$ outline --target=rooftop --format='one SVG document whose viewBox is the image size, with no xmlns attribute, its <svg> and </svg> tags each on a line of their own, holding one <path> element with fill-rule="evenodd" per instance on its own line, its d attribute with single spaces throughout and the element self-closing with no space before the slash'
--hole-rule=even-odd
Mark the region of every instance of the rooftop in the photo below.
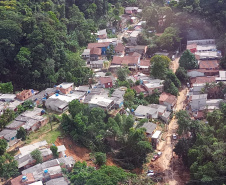
<svg viewBox="0 0 226 185">
<path fill-rule="evenodd" d="M 130 37 L 136 37 L 142 32 L 140 31 L 133 31 L 130 35 Z"/>
<path fill-rule="evenodd" d="M 107 34 L 107 33 L 106 29 L 101 30 L 97 31 L 97 35 L 103 35 Z"/>
<path fill-rule="evenodd" d="M 160 96 L 159 101 L 162 102 L 166 102 L 173 105 L 176 104 L 177 99 L 176 96 L 170 94 L 165 92 L 163 92 Z"/>
<path fill-rule="evenodd" d="M 78 86 L 80 87 L 75 87 L 75 91 L 84 92 L 88 92 L 89 88 L 90 90 L 89 86 Z"/>
<path fill-rule="evenodd" d="M 132 89 L 134 89 L 138 94 L 142 92 L 146 92 L 146 88 L 145 90 L 144 86 L 140 85 L 136 85 L 138 86 L 133 86 Z"/>
<path fill-rule="evenodd" d="M 30 153 L 34 150 L 47 145 L 48 144 L 45 140 L 40 142 L 39 142 L 29 145 L 19 148 L 20 153 L 23 155 L 29 154 Z"/>
<path fill-rule="evenodd" d="M 150 134 L 154 133 L 153 132 L 157 127 L 157 125 L 151 122 L 147 122 L 143 124 L 142 128 L 145 128 L 146 129 L 146 133 Z"/>
<path fill-rule="evenodd" d="M 215 76 L 205 76 L 201 77 L 196 77 L 191 79 L 191 82 L 194 83 L 198 84 L 207 83 L 211 83 L 216 81 Z"/>
<path fill-rule="evenodd" d="M 139 66 L 148 66 L 149 68 L 150 64 L 150 60 L 141 60 Z"/>
<path fill-rule="evenodd" d="M 118 43 L 114 49 L 116 52 L 123 52 L 125 50 L 125 46 L 121 43 Z"/>
<path fill-rule="evenodd" d="M 112 61 L 111 64 L 116 65 L 124 65 L 122 64 L 126 65 L 130 65 L 128 64 L 134 65 L 138 65 L 139 57 L 135 56 L 126 56 L 122 57 L 118 56 L 114 56 Z"/>
<path fill-rule="evenodd" d="M 207 101 L 207 94 L 201 94 L 197 95 L 192 95 L 192 100 L 206 99 Z"/>
<path fill-rule="evenodd" d="M 88 49 L 97 48 L 107 47 L 111 44 L 109 42 L 106 42 L 102 43 L 89 43 L 88 45 Z"/>
<path fill-rule="evenodd" d="M 107 61 L 105 60 L 99 60 L 95 61 L 90 61 L 90 65 L 98 64 L 97 65 L 99 64 L 100 65 L 104 63 L 104 61 Z"/>
<path fill-rule="evenodd" d="M 53 179 L 46 182 L 46 185 L 68 185 L 67 181 L 63 178 L 65 177 L 61 177 L 59 178 Z"/>
<path fill-rule="evenodd" d="M 199 68 L 202 69 L 215 69 L 219 67 L 219 62 L 216 60 L 203 60 L 199 61 Z"/>
<path fill-rule="evenodd" d="M 23 181 L 22 183 L 22 178 L 26 178 L 27 179 L 26 182 L 28 184 L 35 182 L 35 181 L 34 177 L 32 173 L 28 173 L 28 174 L 25 175 L 27 176 L 21 175 L 11 180 L 11 185 L 24 185 Z"/>
<path fill-rule="evenodd" d="M 159 138 L 160 134 L 161 136 L 161 131 L 157 130 L 152 136 L 153 139 L 155 139 Z"/>
<path fill-rule="evenodd" d="M 90 49 L 84 49 L 83 53 L 81 54 L 84 55 L 90 55 Z"/>
<path fill-rule="evenodd" d="M 13 121 L 8 125 L 7 124 L 6 128 L 11 129 L 15 129 L 20 127 L 26 123 L 24 122 L 15 120 Z"/>
<path fill-rule="evenodd" d="M 92 55 L 96 55 L 100 56 L 101 54 L 101 48 L 94 47 L 96 48 L 91 48 L 90 54 Z"/>
<path fill-rule="evenodd" d="M 64 145 L 57 146 L 58 150 L 57 149 L 58 154 L 60 152 L 66 151 L 66 149 Z"/>
<path fill-rule="evenodd" d="M 135 114 L 140 115 L 152 114 L 157 113 L 157 109 L 151 107 L 140 105 L 139 105 L 135 111 Z"/>
<path fill-rule="evenodd" d="M 16 136 L 17 132 L 18 131 L 14 130 L 5 129 L 1 131 L 0 134 L 0 138 L 3 137 L 5 138 L 3 139 L 7 139 L 5 140 L 9 141 Z"/>
<path fill-rule="evenodd" d="M 74 85 L 74 83 L 70 83 L 64 82 L 60 84 L 56 87 L 66 89 Z"/>
<path fill-rule="evenodd" d="M 112 81 L 111 77 L 100 77 L 99 80 L 101 84 L 112 83 Z"/>
</svg>

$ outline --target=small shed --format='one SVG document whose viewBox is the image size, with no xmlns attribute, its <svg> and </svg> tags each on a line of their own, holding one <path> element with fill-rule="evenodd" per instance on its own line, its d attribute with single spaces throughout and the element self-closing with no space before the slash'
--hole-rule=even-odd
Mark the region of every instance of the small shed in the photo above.
<svg viewBox="0 0 226 185">
<path fill-rule="evenodd" d="M 156 147 L 159 142 L 161 138 L 162 132 L 158 130 L 152 135 L 152 145 L 155 149 Z"/>
</svg>

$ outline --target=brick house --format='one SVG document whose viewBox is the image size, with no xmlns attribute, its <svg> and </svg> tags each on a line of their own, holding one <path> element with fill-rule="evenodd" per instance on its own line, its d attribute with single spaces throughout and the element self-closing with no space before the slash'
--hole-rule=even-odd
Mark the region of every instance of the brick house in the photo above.
<svg viewBox="0 0 226 185">
<path fill-rule="evenodd" d="M 99 79 L 99 83 L 100 83 L 102 87 L 103 85 L 103 88 L 110 88 L 114 85 L 113 84 L 111 77 L 100 77 Z"/>
<path fill-rule="evenodd" d="M 56 86 L 56 89 L 59 90 L 64 94 L 68 94 L 73 90 L 74 84 L 75 83 L 68 83 L 64 82 L 64 83 L 59 84 L 61 85 Z"/>
<path fill-rule="evenodd" d="M 125 47 L 122 43 L 118 43 L 114 49 L 115 50 L 115 54 L 119 56 L 124 56 L 125 52 Z"/>
<path fill-rule="evenodd" d="M 29 173 L 25 175 L 21 175 L 15 178 L 10 181 L 11 183 L 11 185 L 27 185 L 35 182 L 35 181 L 34 177 L 32 173 Z"/>
<path fill-rule="evenodd" d="M 203 60 L 199 61 L 199 67 L 200 69 L 215 70 L 219 69 L 219 61 L 217 60 Z"/>
<path fill-rule="evenodd" d="M 160 103 L 158 104 L 163 105 L 167 106 L 167 110 L 170 111 L 174 110 L 174 106 L 175 106 L 177 101 L 177 97 L 168 93 L 164 92 L 160 95 L 159 102 Z"/>
<path fill-rule="evenodd" d="M 28 90 L 24 90 L 21 92 L 16 94 L 16 98 L 23 101 L 31 97 L 33 94 L 32 92 L 34 91 L 30 89 Z"/>
</svg>

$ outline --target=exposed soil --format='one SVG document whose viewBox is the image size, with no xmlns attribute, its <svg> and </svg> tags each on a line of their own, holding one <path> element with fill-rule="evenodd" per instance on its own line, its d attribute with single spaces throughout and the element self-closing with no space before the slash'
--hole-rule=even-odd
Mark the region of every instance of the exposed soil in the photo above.
<svg viewBox="0 0 226 185">
<path fill-rule="evenodd" d="M 167 183 L 171 185 L 182 185 L 186 183 L 189 179 L 189 174 L 187 170 L 184 167 L 180 159 L 178 159 L 176 155 L 173 153 L 173 149 L 176 141 L 172 141 L 172 134 L 177 132 L 176 131 L 178 126 L 177 124 L 177 120 L 173 117 L 169 124 L 167 134 L 163 136 L 162 140 L 157 147 L 157 150 L 162 152 L 162 156 L 156 161 L 149 164 L 149 168 L 154 170 L 156 172 L 162 172 L 164 173 L 163 178 L 163 182 L 158 184 L 163 184 Z M 183 88 L 180 92 L 180 94 L 177 101 L 176 111 L 182 110 L 184 106 L 184 101 L 186 97 L 187 92 L 187 88 Z"/>
<path fill-rule="evenodd" d="M 170 69 L 175 73 L 176 71 L 179 67 L 179 61 L 180 57 L 177 58 L 173 61 L 172 61 L 170 65 Z"/>
</svg>

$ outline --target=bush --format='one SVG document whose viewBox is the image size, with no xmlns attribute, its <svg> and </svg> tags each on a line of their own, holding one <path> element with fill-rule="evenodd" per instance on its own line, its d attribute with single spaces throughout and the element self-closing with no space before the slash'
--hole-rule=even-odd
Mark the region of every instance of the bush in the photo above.
<svg viewBox="0 0 226 185">
<path fill-rule="evenodd" d="M 19 140 L 21 138 L 22 141 L 26 140 L 27 135 L 26 131 L 23 127 L 19 127 L 21 128 L 17 131 L 17 135 L 16 136 Z"/>
<path fill-rule="evenodd" d="M 57 158 L 59 157 L 59 155 L 57 151 L 58 151 L 58 148 L 55 146 L 51 146 L 50 149 L 52 152 L 54 157 Z"/>
<path fill-rule="evenodd" d="M 104 165 L 106 162 L 106 154 L 101 152 L 96 152 L 95 155 L 95 159 L 96 161 L 94 162 L 100 166 Z"/>
<path fill-rule="evenodd" d="M 34 160 L 36 160 L 36 164 L 41 163 L 42 163 L 43 159 L 42 161 L 42 156 L 40 150 L 37 149 L 33 151 L 32 150 L 31 155 Z"/>
</svg>

